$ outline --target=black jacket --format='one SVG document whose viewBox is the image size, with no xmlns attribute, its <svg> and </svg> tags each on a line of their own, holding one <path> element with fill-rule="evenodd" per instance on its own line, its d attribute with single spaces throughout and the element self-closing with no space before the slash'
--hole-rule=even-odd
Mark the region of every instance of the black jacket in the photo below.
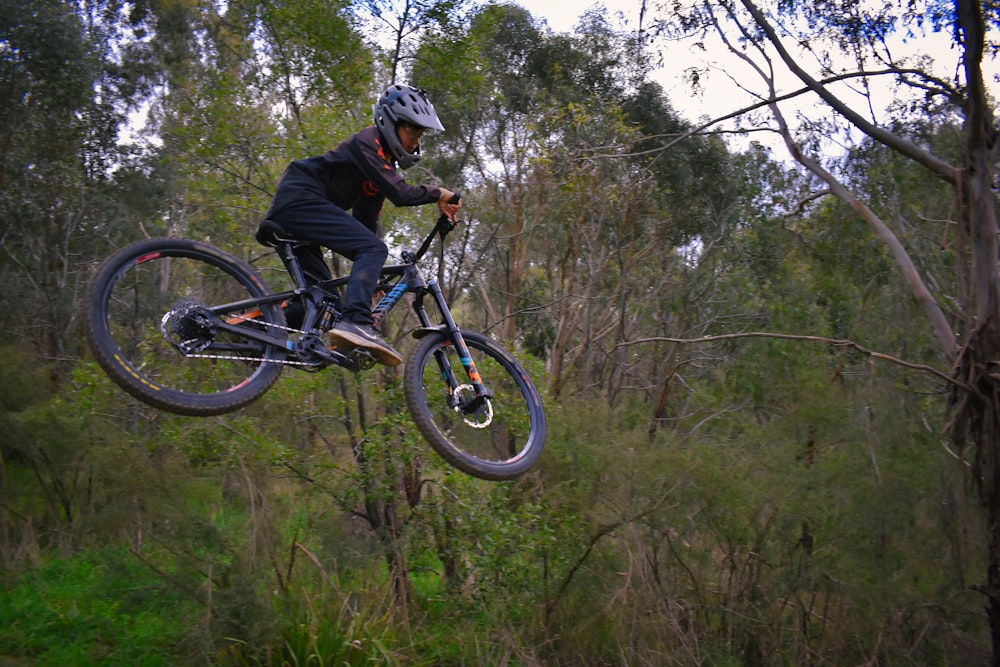
<svg viewBox="0 0 1000 667">
<path fill-rule="evenodd" d="M 323 155 L 306 158 L 291 162 L 282 177 L 266 217 L 280 217 L 281 212 L 306 199 L 319 198 L 331 202 L 343 210 L 350 210 L 355 218 L 374 231 L 385 199 L 398 206 L 413 206 L 436 202 L 440 197 L 440 188 L 428 185 L 414 186 L 408 184 L 398 172 L 394 161 L 383 147 L 383 143 L 376 126 L 368 126 Z"/>
</svg>

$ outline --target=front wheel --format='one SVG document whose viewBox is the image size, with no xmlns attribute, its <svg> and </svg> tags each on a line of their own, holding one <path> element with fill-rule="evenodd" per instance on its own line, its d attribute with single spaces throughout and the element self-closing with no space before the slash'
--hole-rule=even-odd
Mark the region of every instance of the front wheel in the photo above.
<svg viewBox="0 0 1000 667">
<path fill-rule="evenodd" d="M 488 480 L 509 480 L 524 474 L 535 464 L 541 454 L 546 439 L 546 420 L 539 394 L 528 374 L 512 356 L 488 337 L 472 332 L 462 333 L 470 357 L 479 376 L 489 392 L 490 398 L 477 397 L 472 379 L 452 341 L 444 332 L 435 332 L 422 339 L 408 360 L 404 378 L 404 387 L 408 408 L 419 430 L 443 459 L 465 473 Z"/>
<path fill-rule="evenodd" d="M 115 253 L 103 265 L 92 283 L 89 305 L 87 338 L 95 357 L 107 374 L 129 394 L 159 409 L 190 416 L 207 416 L 233 411 L 259 398 L 277 380 L 286 352 L 282 344 L 287 335 L 282 314 L 276 303 L 258 302 L 270 292 L 253 269 L 240 260 L 205 243 L 179 239 L 155 239 L 135 243 Z M 268 335 L 273 343 L 242 335 L 244 331 Z"/>
</svg>

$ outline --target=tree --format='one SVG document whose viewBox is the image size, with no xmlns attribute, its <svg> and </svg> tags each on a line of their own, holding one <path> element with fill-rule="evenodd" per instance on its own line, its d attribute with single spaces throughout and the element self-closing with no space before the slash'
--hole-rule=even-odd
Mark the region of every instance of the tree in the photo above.
<svg viewBox="0 0 1000 667">
<path fill-rule="evenodd" d="M 114 184 L 114 173 L 133 174 L 144 158 L 130 147 L 119 142 L 119 130 L 125 126 L 128 114 L 143 98 L 149 87 L 139 51 L 128 47 L 136 26 L 121 16 L 122 6 L 113 0 L 84 5 L 47 0 L 0 3 L 0 92 L 0 212 L 3 262 L 0 267 L 10 300 L 4 303 L 4 312 L 17 314 L 5 320 L 4 330 L 25 340 L 47 359 L 63 360 L 79 351 L 79 337 L 75 335 L 83 289 L 88 275 L 80 258 L 89 256 L 117 214 L 130 207 Z M 136 55 L 138 62 L 125 61 L 126 55 Z"/>
<path fill-rule="evenodd" d="M 522 9 L 496 5 L 474 15 L 467 34 L 428 40 L 421 46 L 418 73 L 432 72 L 445 126 L 450 130 L 433 152 L 460 156 L 445 166 L 449 172 L 466 171 L 468 182 L 482 184 L 472 243 L 483 277 L 470 295 L 484 314 L 481 328 L 495 328 L 504 340 L 516 340 L 547 362 L 551 388 L 557 396 L 571 379 L 614 400 L 623 384 L 648 382 L 633 375 L 647 366 L 629 363 L 617 343 L 637 335 L 662 313 L 640 296 L 662 288 L 677 245 L 689 242 L 700 232 L 706 209 L 726 199 L 727 178 L 703 179 L 702 168 L 723 174 L 724 149 L 721 142 L 694 141 L 679 145 L 667 158 L 651 150 L 651 137 L 687 132 L 658 86 L 644 80 L 648 67 L 635 36 L 614 30 L 602 12 L 589 12 L 572 35 L 547 33 Z"/>
<path fill-rule="evenodd" d="M 826 187 L 808 200 L 824 194 L 835 196 L 855 212 L 888 249 L 912 296 L 920 305 L 938 343 L 940 359 L 954 368 L 951 433 L 956 442 L 973 445 L 974 477 L 988 514 L 989 560 L 983 592 L 987 601 L 995 664 L 1000 664 L 1000 406 L 997 402 L 997 381 L 988 370 L 1000 353 L 998 285 L 997 222 L 993 189 L 998 136 L 992 100 L 988 97 L 983 70 L 984 58 L 997 50 L 990 37 L 1000 25 L 1000 14 L 995 4 L 956 0 L 953 4 L 915 3 L 900 7 L 887 3 L 866 5 L 819 2 L 792 2 L 764 8 L 751 1 L 696 4 L 675 15 L 669 28 L 708 39 L 715 35 L 759 82 L 752 108 L 767 108 L 771 117 L 770 128 L 782 138 L 792 157 Z M 841 136 L 866 136 L 918 165 L 954 190 L 956 276 L 951 285 L 932 290 L 901 237 L 876 213 L 874 204 L 863 200 L 832 157 L 824 159 L 823 151 L 839 129 Z M 912 99 L 911 113 L 943 112 L 962 127 L 966 147 L 957 160 L 949 161 L 908 137 L 904 125 L 890 125 L 872 95 L 886 78 L 894 83 L 896 94 Z M 896 56 L 894 48 L 901 36 L 925 34 L 925 30 L 950 33 L 958 61 L 937 71 L 933 60 L 907 61 Z M 793 127 L 788 109 L 790 102 L 809 95 L 834 116 Z M 961 301 L 950 300 L 951 314 L 941 304 L 950 295 L 965 294 Z M 788 75 L 801 87 L 791 90 L 780 87 Z M 851 100 L 845 82 L 861 95 Z M 740 78 L 739 86 L 749 90 L 749 79 Z M 846 64 L 843 53 L 853 56 Z"/>
<path fill-rule="evenodd" d="M 419 63 L 419 56 L 414 56 L 414 42 L 423 37 L 438 35 L 461 23 L 466 0 L 361 0 L 356 3 L 359 11 L 367 14 L 379 41 L 383 41 L 377 36 L 386 35 L 388 74 L 386 84 L 403 83 L 399 80 L 400 74 L 413 74 Z"/>
</svg>

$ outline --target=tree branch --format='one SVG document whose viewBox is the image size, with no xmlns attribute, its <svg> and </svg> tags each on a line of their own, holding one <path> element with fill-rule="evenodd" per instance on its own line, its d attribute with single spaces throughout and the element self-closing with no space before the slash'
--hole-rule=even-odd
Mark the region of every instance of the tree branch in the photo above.
<svg viewBox="0 0 1000 667">
<path fill-rule="evenodd" d="M 955 359 L 958 349 L 957 339 L 950 323 L 925 283 L 903 244 L 881 218 L 844 185 L 816 159 L 806 154 L 793 137 L 780 107 L 776 103 L 769 106 L 786 146 L 796 161 L 827 183 L 832 194 L 850 207 L 870 228 L 890 251 L 913 295 L 927 316 L 943 351 L 949 359 Z M 895 139 L 894 143 L 882 142 L 890 148 L 922 164 L 918 156 L 911 156 L 905 150 L 906 141 L 870 124 L 806 74 L 790 58 L 765 18 L 749 0 L 741 0 L 751 11 L 760 28 L 768 33 L 768 38 L 781 53 L 786 65 L 794 70 L 807 84 L 812 83 L 815 91 L 851 122 L 858 120 Z M 761 66 L 728 38 L 717 21 L 715 27 L 720 37 L 733 54 L 753 68 L 768 86 L 770 98 L 776 97 L 773 68 L 760 42 L 753 42 L 769 66 L 769 72 L 765 72 Z M 924 158 L 933 156 L 913 146 Z M 739 25 L 745 37 L 751 39 L 745 28 Z M 955 173 L 960 180 L 960 171 Z"/>
<path fill-rule="evenodd" d="M 565 575 L 555 595 L 544 604 L 544 616 L 548 618 L 562 597 L 578 571 L 582 568 L 599 541 L 622 527 L 643 519 L 659 509 L 673 492 L 673 486 L 662 494 L 659 498 L 646 508 L 632 516 L 623 518 L 608 524 L 598 526 L 590 538 L 583 552 Z"/>
<path fill-rule="evenodd" d="M 741 0 L 742 4 L 752 16 L 757 26 L 765 35 L 768 41 L 777 51 L 784 65 L 834 110 L 871 138 L 924 166 L 934 174 L 956 187 L 962 179 L 961 170 L 940 159 L 913 143 L 884 129 L 869 121 L 836 96 L 824 85 L 810 76 L 796 61 L 788 51 L 763 13 L 751 0 Z"/>
<path fill-rule="evenodd" d="M 617 343 L 616 348 L 651 343 L 697 344 L 744 338 L 767 338 L 799 341 L 816 342 L 836 347 L 853 349 L 858 352 L 873 358 L 889 362 L 909 369 L 923 371 L 934 375 L 950 384 L 959 386 L 971 391 L 971 389 L 950 374 L 926 364 L 910 362 L 888 354 L 871 350 L 854 341 L 847 339 L 836 339 L 818 336 L 773 333 L 769 332 L 742 332 L 729 334 L 711 335 L 695 338 L 651 337 Z"/>
</svg>

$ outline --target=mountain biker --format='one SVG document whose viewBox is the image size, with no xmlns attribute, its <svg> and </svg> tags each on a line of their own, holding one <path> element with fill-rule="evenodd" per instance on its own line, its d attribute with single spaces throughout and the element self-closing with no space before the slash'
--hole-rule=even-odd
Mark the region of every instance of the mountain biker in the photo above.
<svg viewBox="0 0 1000 667">
<path fill-rule="evenodd" d="M 383 364 L 395 366 L 403 362 L 400 354 L 387 343 L 375 329 L 371 310 L 372 300 L 379 276 L 388 254 L 387 245 L 378 237 L 378 221 L 383 203 L 387 199 L 397 206 L 415 206 L 436 202 L 441 212 L 454 222 L 461 203 L 449 203 L 455 193 L 445 188 L 429 184 L 414 186 L 407 183 L 397 170 L 410 168 L 421 158 L 420 141 L 427 131 L 444 129 L 424 91 L 405 85 L 392 85 L 381 94 L 374 106 L 373 125 L 366 127 L 323 155 L 297 160 L 289 165 L 281 178 L 266 217 L 278 223 L 294 236 L 310 243 L 297 246 L 295 252 L 305 274 L 315 280 L 329 279 L 332 274 L 321 253 L 324 246 L 351 260 L 353 264 L 346 287 L 342 317 L 330 332 L 331 344 L 345 344 L 367 349 Z"/>
</svg>

